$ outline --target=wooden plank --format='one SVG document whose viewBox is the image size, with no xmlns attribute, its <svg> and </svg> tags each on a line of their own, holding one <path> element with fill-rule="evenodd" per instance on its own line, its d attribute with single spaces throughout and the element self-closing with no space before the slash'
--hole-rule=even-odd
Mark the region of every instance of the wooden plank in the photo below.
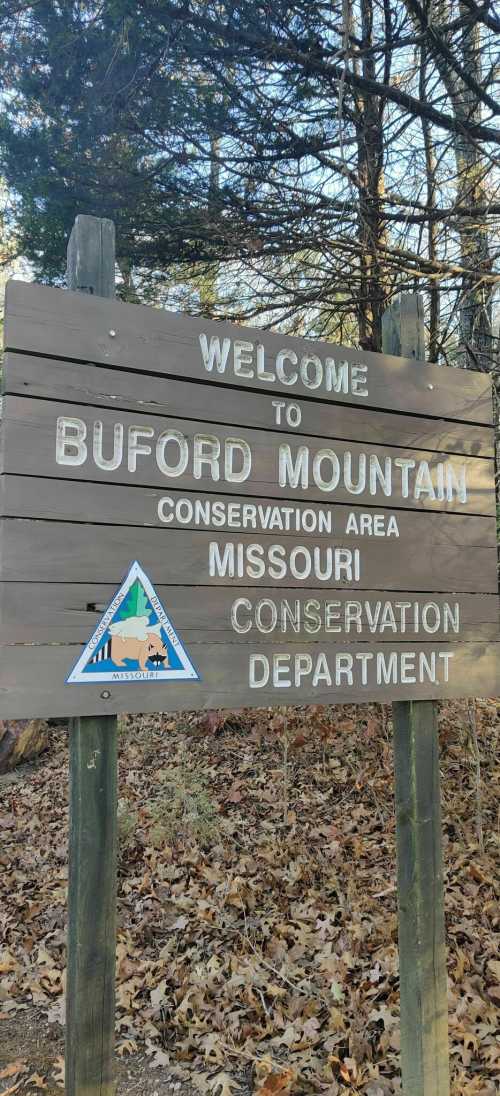
<svg viewBox="0 0 500 1096">
<path fill-rule="evenodd" d="M 401 1018 L 401 1049 L 404 1096 L 445 1096 L 449 1090 L 447 998 L 443 870 L 441 828 L 438 731 L 437 723 L 438 705 L 434 702 L 418 700 L 393 704 L 396 792 Z"/>
<path fill-rule="evenodd" d="M 298 650 L 296 645 L 269 646 L 269 656 L 285 656 L 274 668 L 280 675 L 280 688 L 269 686 L 254 688 L 249 687 L 249 661 L 251 653 L 261 655 L 265 650 L 261 643 L 251 646 L 239 644 L 190 644 L 188 652 L 202 679 L 199 683 L 155 682 L 100 685 L 63 685 L 82 648 L 78 646 L 7 646 L 0 649 L 0 717 L 64 716 L 114 711 L 147 712 L 292 704 L 360 703 L 404 698 L 410 696 L 427 699 L 468 695 L 477 696 L 498 696 L 500 689 L 500 644 L 495 642 L 446 645 L 412 644 L 337 645 L 305 644 Z M 418 684 L 373 683 L 379 654 L 384 656 L 385 664 L 390 670 L 390 655 L 395 654 L 394 666 L 401 671 L 403 653 L 417 659 L 423 651 L 429 660 L 432 651 L 453 656 L 449 663 L 449 682 L 444 681 L 441 671 L 443 659 L 439 658 L 439 685 L 429 682 Z M 335 679 L 336 661 L 340 655 L 353 657 L 353 684 L 349 685 L 343 672 L 337 685 Z M 311 655 L 313 669 L 307 678 L 302 675 L 299 686 L 294 684 L 295 656 Z M 331 686 L 325 678 L 312 685 L 313 675 L 319 653 L 324 653 L 329 673 L 333 675 Z M 361 683 L 362 657 L 368 650 L 373 656 L 368 665 L 366 686 Z M 340 670 L 346 666 L 345 657 L 340 662 Z"/>
<path fill-rule="evenodd" d="M 247 643 L 251 640 L 278 645 L 285 639 L 288 643 L 319 642 L 341 636 L 352 642 L 364 642 L 393 643 L 396 638 L 454 642 L 496 640 L 500 637 L 500 601 L 496 595 L 460 594 L 416 594 L 410 590 L 389 594 L 374 590 L 361 591 L 273 588 L 169 586 L 158 584 L 155 590 L 184 642 Z M 1 635 L 7 643 L 86 643 L 116 592 L 116 585 L 108 583 L 59 583 L 2 582 L 0 586 Z M 430 637 L 421 626 L 423 618 L 433 630 Z M 235 613 L 237 630 L 231 624 L 232 609 Z M 457 633 L 452 622 L 457 619 L 460 627 Z"/>
<path fill-rule="evenodd" d="M 5 581 L 23 581 L 29 574 L 31 582 L 121 582 L 132 561 L 137 558 L 153 584 L 290 587 L 436 591 L 492 593 L 497 592 L 496 553 L 492 548 L 475 547 L 469 552 L 439 539 L 438 525 L 435 537 L 418 537 L 419 551 L 406 553 L 397 539 L 376 538 L 368 545 L 356 538 L 300 536 L 298 546 L 295 538 L 284 536 L 216 533 L 170 529 L 144 529 L 132 527 L 80 525 L 19 519 L 1 519 L 0 531 L 1 578 Z M 335 576 L 335 566 L 349 558 L 344 555 L 338 561 L 334 549 L 346 549 L 350 554 L 351 574 L 344 568 Z M 233 575 L 229 574 L 229 562 L 224 562 L 226 545 L 243 545 L 230 550 L 234 565 Z M 357 558 L 353 554 L 358 547 L 359 551 L 359 581 L 355 572 Z M 212 552 L 212 569 L 209 565 L 210 544 L 218 545 Z M 277 545 L 273 560 L 268 558 L 270 547 Z M 260 545 L 250 556 L 246 552 L 255 544 Z M 320 578 L 315 572 L 316 565 L 320 567 Z"/>
<path fill-rule="evenodd" d="M 357 547 L 386 539 L 398 541 L 400 552 L 411 552 L 417 540 L 424 550 L 453 545 L 459 549 L 491 548 L 496 554 L 497 538 L 495 517 L 383 509 L 370 506 L 320 505 L 316 503 L 277 504 L 276 500 L 259 497 L 157 490 L 82 481 L 64 481 L 26 476 L 2 475 L 0 479 L 0 514 L 6 517 L 31 518 L 93 524 L 155 527 L 163 529 L 213 530 L 218 534 L 225 532 L 236 537 L 241 533 L 293 536 L 298 541 L 306 532 L 321 537 L 340 538 L 348 545 L 355 539 Z M 398 530 L 394 537 L 388 526 L 392 516 L 391 528 Z M 357 538 L 353 525 L 364 532 Z"/>
<path fill-rule="evenodd" d="M 86 215 L 76 215 L 67 250 L 67 282 L 69 290 L 95 295 L 105 298 L 115 298 L 115 226 L 113 220 Z"/>
<path fill-rule="evenodd" d="M 394 298 L 389 308 L 387 308 L 382 317 L 382 334 L 383 348 L 386 353 L 413 359 L 421 364 L 425 362 L 426 347 L 425 343 L 424 303 L 422 294 L 402 293 Z"/>
<path fill-rule="evenodd" d="M 447 985 L 444 918 L 444 896 L 441 833 L 438 726 L 438 708 L 436 702 L 419 699 L 416 689 L 412 698 L 393 705 L 396 797 L 396 835 L 398 870 L 399 944 L 401 1017 L 401 1060 L 404 1096 L 449 1096 L 449 1064 L 447 1026 Z M 402 294 L 385 316 L 383 326 L 384 350 L 420 354 L 424 343 L 424 319 L 423 300 L 420 295 Z"/>
<path fill-rule="evenodd" d="M 292 400 L 300 413 L 301 421 L 298 427 L 289 426 L 284 408 L 273 407 L 273 395 L 247 390 L 243 400 L 240 392 L 228 387 L 149 375 L 146 383 L 143 375 L 128 370 L 108 369 L 104 367 L 11 352 L 5 355 L 3 369 L 3 392 L 8 394 L 103 407 L 133 411 L 135 416 L 149 413 L 257 428 L 267 425 L 279 432 L 369 442 L 487 457 L 494 456 L 494 437 L 492 428 L 472 423 L 467 426 L 442 419 L 396 414 L 310 400 Z"/>
<path fill-rule="evenodd" d="M 114 1096 L 115 947 L 116 943 L 116 850 L 117 817 L 116 806 L 117 741 L 116 716 L 110 713 L 88 718 L 89 703 L 83 702 L 82 718 L 73 719 L 70 729 L 70 839 L 68 902 L 68 949 L 66 1039 L 66 1093 L 71 1096 Z M 55 714 L 55 710 L 47 697 L 51 714 Z"/>
<path fill-rule="evenodd" d="M 12 281 L 7 285 L 5 335 L 5 349 L 127 368 L 135 371 L 197 379 L 208 379 L 215 385 L 230 383 L 240 388 L 273 391 L 288 397 L 327 397 L 330 401 L 487 424 L 492 422 L 491 380 L 486 374 L 450 369 L 423 363 L 417 368 L 411 359 L 372 353 L 315 341 L 212 321 L 81 294 L 73 294 L 49 287 Z M 299 357 L 317 355 L 324 366 L 326 358 L 368 366 L 366 387 L 350 384 L 349 391 L 328 393 L 322 385 L 310 388 L 287 358 L 285 370 L 286 384 L 276 374 L 276 356 L 285 349 Z M 228 371 L 207 373 L 201 356 L 199 336 L 231 339 Z M 252 343 L 250 376 L 236 375 L 233 368 L 235 341 Z M 264 346 L 263 366 L 270 379 L 258 374 L 257 345 Z M 313 366 L 309 371 L 314 384 L 319 374 Z"/>
<path fill-rule="evenodd" d="M 82 406 L 9 396 L 5 398 L 2 438 L 2 471 L 14 474 L 134 484 L 149 487 L 164 485 L 190 491 L 211 485 L 244 494 L 341 502 L 381 504 L 386 506 L 462 513 L 495 514 L 494 462 L 488 459 L 447 455 L 421 450 L 355 444 L 301 435 L 290 439 L 272 431 L 236 429 L 212 423 L 145 415 L 142 423 L 132 414 Z M 236 440 L 248 447 L 250 466 L 245 482 L 235 482 L 226 471 L 226 456 Z M 69 421 L 64 429 L 67 440 L 76 435 L 69 420 L 81 422 L 82 439 L 77 446 L 65 440 L 59 463 L 56 459 L 56 423 L 61 416 Z M 102 430 L 102 454 L 108 463 L 115 453 L 117 468 L 101 467 L 96 463 L 93 445 L 96 429 Z M 386 457 L 391 463 L 390 495 L 386 494 L 379 475 L 370 480 L 372 464 L 385 472 Z M 194 451 L 195 436 L 205 455 L 218 447 L 220 451 L 211 467 L 205 458 L 196 470 Z M 147 454 L 130 455 L 130 432 L 141 430 L 138 443 L 151 451 Z M 439 489 L 439 469 L 443 466 L 442 483 L 446 484 L 449 470 L 452 484 L 450 501 Z M 280 483 L 279 446 L 286 446 L 286 471 L 283 487 Z M 243 465 L 243 453 L 237 448 L 230 468 L 239 473 Z M 466 502 L 461 501 L 456 483 L 465 475 L 467 490 Z M 425 479 L 420 481 L 419 498 L 415 497 L 415 487 L 421 469 L 425 471 Z M 123 429 L 115 448 L 115 425 Z M 165 442 L 173 430 L 181 437 Z M 76 458 L 83 463 L 60 463 Z M 431 495 L 428 488 L 429 473 L 432 481 Z M 360 481 L 361 459 L 364 470 Z M 401 466 L 400 461 L 412 463 Z"/>
<path fill-rule="evenodd" d="M 69 747 L 70 759 L 69 912 L 66 1005 L 66 1096 L 114 1096 L 116 1089 L 114 1073 L 115 1009 L 117 776 L 117 717 L 109 708 L 107 714 L 92 718 L 92 708 L 84 707 L 71 722 Z M 114 298 L 115 248 L 114 223 L 106 219 L 81 215 L 76 218 L 69 241 L 67 270 L 69 284 L 83 292 L 73 295 L 74 300 L 85 299 L 87 294 L 103 294 Z"/>
</svg>

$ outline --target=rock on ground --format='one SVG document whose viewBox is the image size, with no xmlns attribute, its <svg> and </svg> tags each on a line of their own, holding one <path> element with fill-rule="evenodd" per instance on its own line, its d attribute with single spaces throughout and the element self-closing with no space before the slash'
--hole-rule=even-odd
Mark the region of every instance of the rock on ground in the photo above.
<svg viewBox="0 0 500 1096">
<path fill-rule="evenodd" d="M 48 747 L 49 741 L 48 725 L 46 721 L 37 719 L 33 720 L 0 720 L 0 774 L 5 773 L 13 769 L 22 762 L 31 760 L 39 755 Z"/>
</svg>

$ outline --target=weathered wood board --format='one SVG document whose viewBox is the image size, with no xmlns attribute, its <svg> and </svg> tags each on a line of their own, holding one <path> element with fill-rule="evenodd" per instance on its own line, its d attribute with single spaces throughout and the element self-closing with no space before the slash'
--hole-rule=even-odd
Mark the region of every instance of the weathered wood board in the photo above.
<svg viewBox="0 0 500 1096">
<path fill-rule="evenodd" d="M 289 644 L 337 639 L 372 642 L 374 634 L 378 643 L 392 644 L 397 636 L 411 642 L 422 632 L 422 617 L 432 629 L 432 640 L 450 642 L 496 640 L 500 631 L 500 607 L 498 598 L 493 595 L 399 592 L 383 594 L 375 590 L 352 591 L 285 588 L 166 586 L 159 583 L 155 588 L 185 642 L 244 643 L 257 639 L 269 643 L 285 641 Z M 112 599 L 117 583 L 48 583 L 5 582 L 0 584 L 0 613 L 9 644 L 24 643 L 86 643 Z M 233 614 L 237 625 L 236 630 L 231 624 Z M 31 613 L 25 615 L 28 599 Z M 386 626 L 379 627 L 383 617 Z"/>
<path fill-rule="evenodd" d="M 116 1090 L 114 1064 L 115 1035 L 117 835 L 117 760 L 118 728 L 116 715 L 112 713 L 104 717 L 84 717 L 71 720 L 69 735 L 69 774 L 68 911 L 65 1046 L 65 1096 L 98 1096 L 114 1096 Z M 76 217 L 68 247 L 67 280 L 71 288 L 113 297 L 115 288 L 115 227 L 113 221 L 84 215 Z"/>
<path fill-rule="evenodd" d="M 42 286 L 10 281 L 6 292 L 5 349 L 96 363 L 139 371 L 209 381 L 215 385 L 231 383 L 242 389 L 258 389 L 287 396 L 323 398 L 330 401 L 485 424 L 492 423 L 491 382 L 483 373 L 454 370 L 384 354 L 376 354 L 309 340 L 192 317 Z M 327 358 L 362 368 L 348 391 L 328 392 L 317 380 L 314 364 L 306 371 L 313 383 L 304 384 L 299 363 L 314 354 L 324 364 Z M 215 367 L 207 373 L 200 351 L 200 335 L 230 342 L 224 374 Z M 286 350 L 297 356 L 297 363 L 288 355 L 277 369 L 277 358 Z M 280 380 L 280 370 L 287 381 Z"/>
<path fill-rule="evenodd" d="M 145 415 L 140 422 L 135 414 L 82 406 L 6 396 L 3 412 L 1 466 L 4 473 L 98 482 L 128 483 L 143 487 L 162 485 L 193 491 L 202 486 L 284 499 L 347 502 L 475 514 L 495 514 L 494 462 L 489 459 L 413 449 L 403 449 L 297 435 L 285 437 L 271 430 L 237 429 L 196 420 Z"/>
<path fill-rule="evenodd" d="M 111 369 L 87 363 L 38 357 L 14 352 L 5 354 L 3 366 L 3 390 L 5 394 L 98 407 L 133 411 L 136 418 L 148 413 L 218 423 L 260 428 L 269 423 L 273 408 L 268 393 L 247 390 L 243 399 L 240 391 L 227 386 L 188 381 L 118 369 Z M 396 414 L 382 411 L 375 415 L 363 407 L 294 398 L 293 403 L 299 409 L 301 420 L 299 433 L 327 438 L 462 454 L 478 457 L 494 457 L 494 436 L 492 427 L 469 423 L 455 422 L 445 419 Z M 273 422 L 273 430 L 293 434 L 298 430 L 290 426 L 282 407 L 278 422 Z"/>
<path fill-rule="evenodd" d="M 113 712 L 293 703 L 420 699 L 498 693 L 500 640 L 491 389 L 489 377 L 174 315 L 41 287 L 11 284 L 8 290 L 3 412 L 0 440 L 0 716 L 95 715 Z"/>
<path fill-rule="evenodd" d="M 496 520 L 494 516 L 440 513 L 355 505 L 304 503 L 285 505 L 266 497 L 184 492 L 178 490 L 140 489 L 129 486 L 82 481 L 58 480 L 27 476 L 3 475 L 0 479 L 0 509 L 4 517 L 41 519 L 74 523 L 141 526 L 154 528 L 225 532 L 237 538 L 241 532 L 269 536 L 313 536 L 320 542 L 351 544 L 359 548 L 362 541 L 368 554 L 372 543 L 397 542 L 397 555 L 402 556 L 412 552 L 416 538 L 424 551 L 455 547 L 464 558 L 464 571 L 470 571 L 470 548 L 496 548 Z M 494 579 L 491 590 L 497 587 Z"/>
<path fill-rule="evenodd" d="M 125 684 L 62 686 L 81 648 L 63 645 L 3 647 L 0 683 L 0 704 L 4 718 L 15 717 L 22 711 L 25 716 L 60 716 L 86 714 L 91 707 L 95 713 L 166 711 L 229 707 L 262 706 L 315 703 L 322 704 L 359 703 L 400 699 L 409 693 L 421 700 L 469 695 L 498 696 L 500 691 L 500 643 L 496 641 L 455 644 L 417 644 L 413 641 L 407 644 L 339 645 L 304 644 L 298 651 L 296 645 L 277 644 L 248 646 L 241 644 L 190 644 L 189 652 L 200 676 L 200 682 L 165 684 L 131 679 Z M 413 680 L 420 656 L 425 654 L 429 665 L 434 651 L 437 655 L 435 683 L 427 680 L 417 684 Z M 268 685 L 249 686 L 249 659 L 255 656 L 255 674 L 259 683 L 269 671 Z M 363 658 L 367 654 L 372 656 L 367 667 L 367 686 L 362 683 Z M 380 677 L 386 671 L 388 683 L 376 681 L 377 660 Z M 448 661 L 449 681 L 445 680 L 447 659 L 451 653 L 454 657 Z M 314 685 L 314 673 L 326 675 Z M 312 669 L 305 672 L 309 664 L 307 656 L 312 659 Z M 350 671 L 352 675 L 352 685 L 346 676 Z"/>
<path fill-rule="evenodd" d="M 374 539 L 367 547 L 354 538 L 346 538 L 237 533 L 152 529 L 118 526 L 99 526 L 5 518 L 0 527 L 0 546 L 3 581 L 20 581 L 28 576 L 31 583 L 80 581 L 84 583 L 109 582 L 118 584 L 133 560 L 138 558 L 154 584 L 289 587 L 320 589 L 362 589 L 469 592 L 492 593 L 496 588 L 496 559 L 491 547 L 473 547 L 476 570 L 470 571 L 470 553 L 447 543 L 419 536 L 419 551 L 405 554 L 397 540 Z"/>
</svg>

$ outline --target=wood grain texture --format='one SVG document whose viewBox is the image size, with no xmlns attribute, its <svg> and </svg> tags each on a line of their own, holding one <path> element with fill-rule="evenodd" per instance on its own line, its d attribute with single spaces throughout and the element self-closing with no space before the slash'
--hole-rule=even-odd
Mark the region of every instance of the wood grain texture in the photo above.
<svg viewBox="0 0 500 1096">
<path fill-rule="evenodd" d="M 111 696 L 102 697 L 103 685 L 63 685 L 81 651 L 81 646 L 9 646 L 0 648 L 0 718 L 84 715 L 114 712 L 148 712 L 314 703 L 322 704 L 401 700 L 410 697 L 425 699 L 470 695 L 475 696 L 498 696 L 500 692 L 500 644 L 495 642 L 448 645 L 417 644 L 413 642 L 406 645 L 373 644 L 369 649 L 375 656 L 381 651 L 387 659 L 388 650 L 412 652 L 436 650 L 453 653 L 449 682 L 414 684 L 361 685 L 358 678 L 351 688 L 343 680 L 339 685 L 311 687 L 311 682 L 302 678 L 300 686 L 251 689 L 248 684 L 249 653 L 262 651 L 262 645 L 189 644 L 188 652 L 203 680 L 187 686 L 181 682 L 113 684 L 103 687 Z M 333 667 L 336 654 L 360 654 L 360 646 L 304 644 L 299 650 L 314 657 L 321 649 Z M 297 645 L 279 644 L 274 648 L 277 653 L 296 655 Z"/>
<path fill-rule="evenodd" d="M 406 553 L 396 538 L 365 541 L 361 538 L 301 536 L 297 538 L 268 534 L 221 533 L 170 529 L 142 529 L 133 527 L 80 525 L 6 518 L 0 520 L 0 579 L 7 581 L 51 582 L 120 583 L 134 559 L 138 559 L 153 584 L 240 586 L 290 586 L 356 590 L 360 589 L 440 591 L 492 593 L 497 592 L 496 553 L 491 547 L 475 547 L 468 550 L 442 539 L 439 526 L 425 538 L 423 531 L 419 539 L 419 551 Z M 215 542 L 219 545 L 221 555 L 227 543 L 242 544 L 245 551 L 251 544 L 262 543 L 265 554 L 271 544 L 282 545 L 287 570 L 282 579 L 272 578 L 267 571 L 260 576 L 251 575 L 246 567 L 242 576 L 209 574 L 209 545 Z M 313 571 L 302 580 L 292 576 L 288 563 L 288 555 L 298 543 L 309 551 L 322 548 L 321 567 L 326 567 L 326 550 L 331 546 L 361 549 L 360 582 L 315 577 Z M 300 574 L 306 565 L 300 562 Z"/>
<path fill-rule="evenodd" d="M 399 929 L 401 1019 L 401 1050 L 404 1096 L 446 1096 L 449 1090 L 447 994 L 444 913 L 444 894 L 441 825 L 437 705 L 432 702 L 410 702 L 393 704 L 396 795 Z M 461 688 L 469 686 L 466 677 Z"/>
<path fill-rule="evenodd" d="M 496 640 L 500 637 L 500 601 L 496 595 L 416 594 L 410 590 L 388 595 L 375 590 L 357 591 L 254 587 L 227 588 L 223 587 L 169 586 L 158 584 L 155 590 L 184 642 L 248 643 L 250 639 L 260 643 L 277 646 L 285 639 L 288 643 L 315 642 L 342 638 L 350 642 L 374 642 L 391 645 L 396 637 L 412 643 L 415 638 L 454 642 Z M 8 643 L 86 643 L 116 592 L 117 585 L 100 583 L 56 583 L 3 582 L 0 586 L 1 637 Z M 376 626 L 376 604 L 390 602 L 399 622 L 401 613 L 396 606 L 402 602 L 410 603 L 412 608 L 405 611 L 405 634 L 397 634 L 388 626 L 381 632 Z M 256 622 L 257 608 L 261 601 L 276 605 L 277 624 L 271 632 L 260 633 Z M 250 602 L 252 609 L 242 608 L 237 617 L 245 626 L 251 621 L 251 633 L 242 634 L 232 629 L 231 610 L 235 601 L 242 598 Z M 421 627 L 422 608 L 430 603 L 439 607 L 439 617 L 431 609 L 429 618 L 434 628 L 434 619 L 441 622 L 432 636 L 426 636 Z M 445 605 L 453 607 L 459 605 L 460 630 L 458 634 L 444 621 Z M 355 620 L 346 628 L 344 606 L 361 602 L 360 631 Z M 273 610 L 266 604 L 261 610 L 264 627 L 272 628 Z M 420 607 L 416 629 L 414 604 Z M 327 624 L 327 611 L 338 613 Z M 295 614 L 296 626 L 290 624 L 290 613 Z M 290 609 L 282 608 L 284 602 Z"/>
<path fill-rule="evenodd" d="M 451 419 L 488 424 L 492 422 L 491 380 L 486 375 L 421 363 L 417 367 L 411 359 L 360 351 L 251 329 L 80 294 L 73 294 L 49 287 L 12 281 L 7 285 L 5 333 L 5 349 L 111 365 L 136 371 L 198 379 L 205 373 L 199 349 L 199 333 L 262 344 L 271 360 L 284 347 L 290 348 L 300 356 L 309 353 L 368 364 L 369 369 L 369 398 L 335 393 L 335 402 L 369 406 Z M 271 384 L 256 377 L 237 380 L 240 389 L 270 389 L 289 398 L 311 396 L 310 390 L 301 382 L 291 387 L 277 380 Z M 210 375 L 214 385 L 228 384 L 228 376 L 216 373 Z"/>
<path fill-rule="evenodd" d="M 116 784 L 117 762 L 117 722 L 115 714 L 101 714 L 96 718 L 85 716 L 85 704 L 82 718 L 73 719 L 70 728 L 70 848 L 68 896 L 69 900 L 66 1044 L 66 1096 L 114 1096 L 114 1040 L 115 994 L 117 793 Z M 51 714 L 56 714 L 54 703 L 48 695 L 47 701 Z"/>
<path fill-rule="evenodd" d="M 402 293 L 393 299 L 390 307 L 386 309 L 382 317 L 382 337 L 384 353 L 415 359 L 420 365 L 424 363 L 426 350 L 425 345 L 424 303 L 422 294 Z"/>
<path fill-rule="evenodd" d="M 116 1090 L 114 1064 L 115 1024 L 116 879 L 117 789 L 117 719 L 115 713 L 92 719 L 88 708 L 74 718 L 70 729 L 69 878 L 68 900 L 69 907 L 66 1003 L 66 1096 L 114 1096 Z M 81 299 L 90 294 L 114 295 L 115 259 L 115 228 L 110 220 L 82 215 L 76 218 L 68 248 L 68 283 L 81 291 L 74 299 Z"/>
<path fill-rule="evenodd" d="M 265 524 L 277 503 L 274 499 L 171 490 L 147 489 L 109 484 L 99 484 L 82 481 L 64 481 L 22 476 L 2 475 L 0 479 L 0 515 L 7 517 L 31 518 L 82 523 L 155 527 L 163 529 L 205 530 L 210 528 L 219 535 L 224 532 L 236 538 L 240 532 L 251 530 L 250 535 L 278 536 L 279 525 L 267 533 Z M 330 541 L 344 538 L 350 515 L 354 515 L 359 526 L 363 513 L 373 522 L 382 520 L 382 527 L 387 528 L 390 515 L 394 513 L 400 538 L 389 537 L 388 543 L 398 541 L 401 553 L 413 551 L 417 539 L 424 550 L 442 547 L 463 549 L 490 548 L 496 552 L 496 519 L 492 516 L 432 513 L 367 506 L 323 505 L 301 501 L 294 505 L 289 531 L 283 530 L 282 535 L 302 540 L 302 520 L 310 530 L 312 520 L 321 529 L 320 519 L 331 521 Z M 366 534 L 357 538 L 351 533 L 345 539 L 346 546 L 356 539 L 356 548 L 363 544 L 369 552 L 371 543 L 380 544 L 384 537 Z M 255 516 L 255 528 L 245 522 L 243 507 L 248 504 L 261 509 L 262 522 Z M 222 507 L 226 521 L 221 525 L 218 507 Z M 199 514 L 194 508 L 199 502 Z"/>
<path fill-rule="evenodd" d="M 81 214 L 76 216 L 67 249 L 67 279 L 68 289 L 107 298 L 115 298 L 115 224 L 110 219 Z"/>
<path fill-rule="evenodd" d="M 331 448 L 343 467 L 345 453 L 352 453 L 352 477 L 356 484 L 359 454 L 375 454 L 383 467 L 386 456 L 398 460 L 426 461 L 433 476 L 442 459 L 440 454 L 425 450 L 410 450 L 387 446 L 363 445 L 302 435 L 291 438 L 269 431 L 234 428 L 209 423 L 147 415 L 142 423 L 131 412 L 100 409 L 96 411 L 86 406 L 7 396 L 4 401 L 1 451 L 1 467 L 5 473 L 105 482 L 125 483 L 148 487 L 162 486 L 185 490 L 214 489 L 277 498 L 308 499 L 319 502 L 344 502 L 447 512 L 486 514 L 495 514 L 494 461 L 488 459 L 450 455 L 445 458 L 458 476 L 463 465 L 466 469 L 467 501 L 462 503 L 454 490 L 451 501 L 425 496 L 415 499 L 411 487 L 407 498 L 402 488 L 401 472 L 393 465 L 392 494 L 388 498 L 378 483 L 375 495 L 370 493 L 367 474 L 365 488 L 357 493 L 346 488 L 342 471 L 338 485 L 333 491 L 321 489 L 313 480 L 312 463 L 315 454 Z M 103 423 L 103 453 L 109 458 L 113 450 L 113 430 L 117 422 L 122 423 L 126 439 L 130 428 L 139 426 L 155 432 L 145 441 L 153 449 L 150 456 L 138 457 L 135 471 L 128 471 L 126 444 L 120 465 L 112 471 L 98 467 L 92 456 L 93 429 L 96 421 Z M 64 465 L 56 462 L 56 424 L 59 416 L 76 417 L 84 423 L 88 437 L 87 459 L 80 465 Z M 155 447 L 164 430 L 176 430 L 188 440 L 189 458 L 183 475 L 168 475 L 161 471 L 155 458 Z M 279 484 L 278 456 L 280 444 L 289 444 L 294 465 L 300 446 L 307 446 L 310 450 L 308 487 Z M 226 480 L 224 470 L 224 444 L 233 438 L 242 439 L 250 446 L 252 453 L 252 470 L 245 482 L 236 485 Z M 195 477 L 193 466 L 193 437 L 199 433 L 215 438 L 221 447 L 218 482 L 213 480 L 204 467 L 202 478 Z M 179 445 L 172 443 L 166 462 L 179 463 Z M 326 478 L 332 474 L 328 458 L 322 472 Z"/>
<path fill-rule="evenodd" d="M 135 416 L 147 413 L 223 423 L 245 427 L 266 427 L 295 436 L 299 434 L 432 450 L 489 458 L 495 454 L 492 427 L 452 422 L 444 419 L 368 411 L 361 407 L 293 398 L 302 416 L 299 428 L 291 428 L 281 411 L 281 424 L 277 426 L 272 394 L 247 390 L 243 399 L 240 391 L 218 385 L 150 375 L 146 377 L 131 371 L 11 352 L 5 355 L 2 374 L 4 394 L 26 396 L 133 412 Z"/>
<path fill-rule="evenodd" d="M 398 935 L 400 970 L 401 1028 L 401 1065 L 404 1096 L 449 1096 L 449 1066 L 447 1016 L 447 988 L 439 767 L 438 707 L 436 702 L 413 698 L 393 705 L 396 800 L 396 838 L 398 869 Z M 383 346 L 387 351 L 420 354 L 424 345 L 424 311 L 422 295 L 408 294 L 397 298 L 385 315 L 383 325 Z"/>
</svg>

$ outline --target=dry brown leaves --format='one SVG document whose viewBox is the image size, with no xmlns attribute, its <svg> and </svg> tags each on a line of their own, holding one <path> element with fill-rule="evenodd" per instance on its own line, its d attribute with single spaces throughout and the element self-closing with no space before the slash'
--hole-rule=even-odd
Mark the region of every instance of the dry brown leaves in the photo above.
<svg viewBox="0 0 500 1096">
<path fill-rule="evenodd" d="M 250 1090 L 265 1095 L 313 1092 L 381 1096 L 399 1092 L 398 974 L 392 757 L 388 711 L 374 707 L 256 713 L 124 720 L 120 741 L 120 829 L 117 1045 L 120 1056 L 145 1050 L 156 1067 L 170 1062 L 196 1075 L 198 1089 L 221 1096 Z M 498 1046 L 500 975 L 495 878 L 496 799 L 499 710 L 493 703 L 478 705 L 482 769 L 484 851 L 479 853 L 476 835 L 475 765 L 466 748 L 466 713 L 459 703 L 443 707 L 441 725 L 451 1052 L 454 1096 L 494 1096 L 500 1077 Z M 4 944 L 0 952 L 0 1020 L 34 1003 L 54 1022 L 61 1022 L 64 985 L 66 903 L 67 767 L 66 733 L 57 731 L 49 758 L 3 789 L 0 928 Z M 13 1072 L 2 1075 L 8 1091 L 43 1091 L 44 1077 Z"/>
</svg>

